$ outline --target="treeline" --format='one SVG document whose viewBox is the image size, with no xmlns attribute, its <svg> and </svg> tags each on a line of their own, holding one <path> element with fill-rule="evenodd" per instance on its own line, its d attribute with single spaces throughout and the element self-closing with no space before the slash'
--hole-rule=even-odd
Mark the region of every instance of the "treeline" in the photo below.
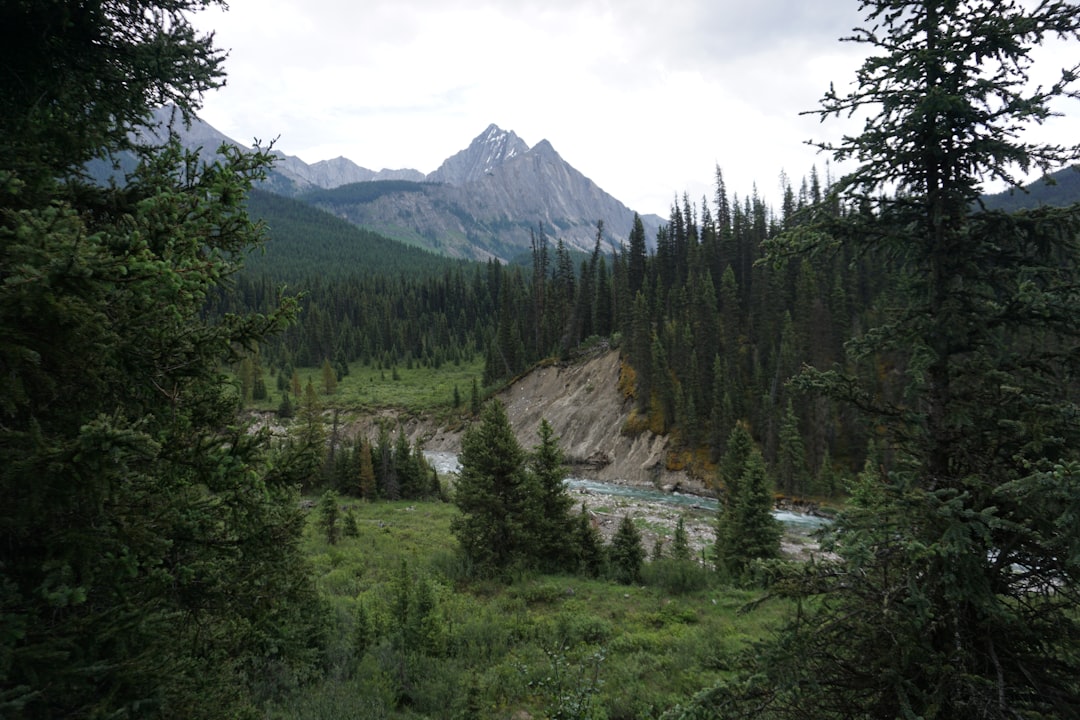
<svg viewBox="0 0 1080 720">
<path fill-rule="evenodd" d="M 738 422 L 746 422 L 762 449 L 779 491 L 791 495 L 835 493 L 834 462 L 841 462 L 845 471 L 859 467 L 866 451 L 865 429 L 830 401 L 797 395 L 785 384 L 806 364 L 823 367 L 845 364 L 844 343 L 870 312 L 883 287 L 869 260 L 842 253 L 822 254 L 776 268 L 761 262 L 765 246 L 784 232 L 795 230 L 806 207 L 820 206 L 827 191 L 814 170 L 796 191 L 784 178 L 781 210 L 775 213 L 755 192 L 748 198 L 728 197 L 721 171 L 717 170 L 715 202 L 693 206 L 686 197 L 672 207 L 669 223 L 658 234 L 655 253 L 648 254 L 640 223 L 636 223 L 626 247 L 615 257 L 612 287 L 625 364 L 622 387 L 636 402 L 630 428 L 673 434 L 688 469 L 701 475 L 726 452 L 727 439 Z"/>
<path fill-rule="evenodd" d="M 613 243 L 600 223 L 592 254 L 575 253 L 537 227 L 527 264 L 445 262 L 439 270 L 426 264 L 407 272 L 407 263 L 379 262 L 388 272 L 314 273 L 295 282 L 303 291 L 301 320 L 262 348 L 263 360 L 278 368 L 320 365 L 328 361 L 340 371 L 355 360 L 387 367 L 417 363 L 431 367 L 484 354 L 486 386 L 512 379 L 540 360 L 568 357 L 584 343 L 604 340 L 620 347 L 624 358 L 622 388 L 636 405 L 626 431 L 671 434 L 678 449 L 669 462 L 709 480 L 736 423 L 744 420 L 761 448 L 779 490 L 789 495 L 832 494 L 837 490 L 837 475 L 860 468 L 867 452 L 866 430 L 831 401 L 797 395 L 785 383 L 806 363 L 822 368 L 845 363 L 843 343 L 868 321 L 883 285 L 868 258 L 841 253 L 808 257 L 779 269 L 760 263 L 764 246 L 782 232 L 797 229 L 804 209 L 821 203 L 828 189 L 815 171 L 796 189 L 784 178 L 781 210 L 775 211 L 755 192 L 743 199 L 728 194 L 718 168 L 715 199 L 694 204 L 685 196 L 674 205 L 651 250 L 639 218 L 630 229 L 628 242 Z M 254 270 L 238 277 L 233 294 L 219 297 L 218 311 L 259 310 L 278 303 L 280 277 Z M 883 376 L 889 371 L 884 364 L 875 370 Z"/>
</svg>

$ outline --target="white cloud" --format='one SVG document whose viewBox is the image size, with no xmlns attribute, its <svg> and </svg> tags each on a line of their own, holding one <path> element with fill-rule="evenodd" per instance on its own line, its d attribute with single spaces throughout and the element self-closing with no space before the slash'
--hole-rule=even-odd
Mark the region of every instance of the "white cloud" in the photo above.
<svg viewBox="0 0 1080 720">
<path fill-rule="evenodd" d="M 371 169 L 411 167 L 428 173 L 492 123 L 515 132 L 531 145 L 547 138 L 567 161 L 635 210 L 666 214 L 673 198 L 687 191 L 693 201 L 713 194 L 714 167 L 723 168 L 729 189 L 745 197 L 755 182 L 768 201 L 778 201 L 777 178 L 782 170 L 797 183 L 815 163 L 823 171 L 826 159 L 804 144 L 807 139 L 837 139 L 841 126 L 798 113 L 813 109 L 832 80 L 840 89 L 852 81 L 863 48 L 837 40 L 859 22 L 856 2 L 810 3 L 787 0 L 681 0 L 675 3 L 650 0 L 444 0 L 231 0 L 229 13 L 205 12 L 195 19 L 199 27 L 216 29 L 218 44 L 230 49 L 228 87 L 207 97 L 203 118 L 239 141 L 280 136 L 279 149 L 311 161 L 343 155 Z"/>
</svg>

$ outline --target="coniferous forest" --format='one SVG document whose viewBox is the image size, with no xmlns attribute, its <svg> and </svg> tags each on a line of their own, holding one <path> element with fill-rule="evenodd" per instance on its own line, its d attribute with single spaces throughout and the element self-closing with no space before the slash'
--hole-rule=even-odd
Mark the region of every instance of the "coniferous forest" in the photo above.
<svg viewBox="0 0 1080 720">
<path fill-rule="evenodd" d="M 674 436 L 683 451 L 671 460 L 709 478 L 737 421 L 752 427 L 784 494 L 834 496 L 840 489 L 833 476 L 861 468 L 866 456 L 868 429 L 843 405 L 791 390 L 787 383 L 805 363 L 821 367 L 846 366 L 843 344 L 860 328 L 870 325 L 890 283 L 870 259 L 842 252 L 826 258 L 805 258 L 778 269 L 762 263 L 764 243 L 799 227 L 809 208 L 825 206 L 829 188 L 814 169 L 796 190 L 788 182 L 778 211 L 758 197 L 729 197 L 718 168 L 715 198 L 674 200 L 668 225 L 650 242 L 639 220 L 617 241 L 601 225 L 592 254 L 575 253 L 537 227 L 531 254 L 515 264 L 452 262 L 416 249 L 378 255 L 378 237 L 363 245 L 366 260 L 348 262 L 349 244 L 357 248 L 361 232 L 339 220 L 314 244 L 308 234 L 293 234 L 281 213 L 317 214 L 296 200 L 268 205 L 261 194 L 253 194 L 252 212 L 271 227 L 267 252 L 237 278 L 235 292 L 222 296 L 217 312 L 260 311 L 277 302 L 282 281 L 303 290 L 300 321 L 260 347 L 261 363 L 270 373 L 297 366 L 346 366 L 351 362 L 440 366 L 445 362 L 480 355 L 485 361 L 484 386 L 491 387 L 520 375 L 538 360 L 569 357 L 581 344 L 601 340 L 618 345 L 624 358 L 624 388 L 636 403 L 635 427 Z M 886 375 L 888 368 L 867 368 L 862 372 Z M 831 210 L 839 218 L 845 213 L 835 201 Z"/>
<path fill-rule="evenodd" d="M 866 113 L 862 132 L 819 147 L 849 171 L 781 181 L 779 198 L 730 194 L 718 167 L 711 197 L 673 196 L 668 222 L 656 233 L 598 225 L 592 253 L 570 250 L 549 227 L 535 227 L 530 251 L 512 263 L 456 261 L 395 242 L 266 189 L 273 153 L 226 147 L 207 161 L 170 138 L 151 144 L 135 132 L 164 103 L 189 119 L 225 78 L 225 54 L 191 25 L 190 14 L 220 2 L 15 2 L 0 7 L 0 717 L 24 718 L 836 718 L 1080 718 L 1080 205 L 1017 207 L 983 197 L 984 183 L 1076 163 L 1080 147 L 1028 142 L 1022 132 L 1077 95 L 1078 65 L 1045 88 L 1027 85 L 1031 49 L 1051 37 L 1080 40 L 1080 9 L 1073 2 L 862 1 L 865 25 L 851 36 L 870 51 L 848 94 L 829 89 L 817 111 L 823 120 Z M 668 530 L 625 512 L 607 538 L 567 491 L 564 452 L 546 420 L 522 447 L 495 392 L 542 363 L 573 362 L 597 347 L 619 351 L 619 390 L 631 411 L 622 433 L 666 436 L 668 468 L 685 470 L 719 500 L 705 547 L 687 535 L 688 511 Z M 369 399 L 388 377 L 398 404 L 462 427 L 459 472 L 440 476 L 401 427 L 379 419 L 375 436 L 343 437 L 340 418 L 361 371 Z M 835 511 L 808 560 L 787 556 L 772 508 L 778 496 L 826 503 Z M 86 164 L 103 159 L 127 170 L 120 182 L 90 178 Z"/>
</svg>

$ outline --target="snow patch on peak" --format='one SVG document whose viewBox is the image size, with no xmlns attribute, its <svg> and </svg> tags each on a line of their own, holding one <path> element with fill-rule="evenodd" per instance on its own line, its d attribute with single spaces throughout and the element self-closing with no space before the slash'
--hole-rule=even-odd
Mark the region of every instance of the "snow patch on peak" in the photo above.
<svg viewBox="0 0 1080 720">
<path fill-rule="evenodd" d="M 483 143 L 497 143 L 505 140 L 508 134 L 507 132 L 502 130 L 494 124 L 490 124 L 483 137 Z"/>
</svg>

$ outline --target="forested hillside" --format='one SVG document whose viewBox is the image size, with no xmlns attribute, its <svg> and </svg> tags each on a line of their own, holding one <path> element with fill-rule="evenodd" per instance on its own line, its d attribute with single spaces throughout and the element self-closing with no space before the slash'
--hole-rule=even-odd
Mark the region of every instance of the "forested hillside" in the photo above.
<svg viewBox="0 0 1080 720">
<path fill-rule="evenodd" d="M 1028 184 L 1021 188 L 1016 188 L 985 197 L 983 200 L 987 208 L 1003 210 L 1009 212 L 1046 206 L 1064 207 L 1080 202 L 1080 166 L 1075 165 L 1047 175 L 1042 179 Z"/>
<path fill-rule="evenodd" d="M 354 225 L 331 214 L 314 208 L 310 204 L 255 188 L 247 197 L 247 208 L 253 218 L 266 224 L 266 240 L 260 248 L 245 258 L 245 269 L 248 274 L 266 276 L 282 282 L 292 283 L 306 277 L 337 278 L 354 275 L 398 275 L 403 273 L 420 276 L 439 272 L 445 268 L 460 264 L 426 250 L 410 247 Z M 376 189 L 384 184 L 380 182 L 361 183 L 358 187 Z"/>
<path fill-rule="evenodd" d="M 628 431 L 643 428 L 674 436 L 681 451 L 669 461 L 711 481 L 713 468 L 736 421 L 747 420 L 785 494 L 830 494 L 838 490 L 834 474 L 860 467 L 866 452 L 866 430 L 830 403 L 792 393 L 785 384 L 805 362 L 844 364 L 843 345 L 871 314 L 886 280 L 874 273 L 872 259 L 843 256 L 809 259 L 778 270 L 760 264 L 763 242 L 799 225 L 801 212 L 824 199 L 826 191 L 815 170 L 796 189 L 788 184 L 778 210 L 759 197 L 729 197 L 718 169 L 715 197 L 696 204 L 683 197 L 656 238 L 653 253 L 640 220 L 626 230 L 631 241 L 611 253 L 602 241 L 605 229 L 600 227 L 592 255 L 572 254 L 562 242 L 536 230 L 526 266 L 448 261 L 362 231 L 303 205 L 253 193 L 250 208 L 268 222 L 270 239 L 264 257 L 254 258 L 237 282 L 238 294 L 222 306 L 256 309 L 275 298 L 275 287 L 284 279 L 303 293 L 301 321 L 263 348 L 263 364 L 314 366 L 328 360 L 336 366 L 355 361 L 438 365 L 447 360 L 481 354 L 486 360 L 486 384 L 508 380 L 543 358 L 568 356 L 583 341 L 600 337 L 621 347 L 625 360 L 624 389 L 638 408 Z M 351 187 L 360 192 L 377 191 L 378 183 Z"/>
<path fill-rule="evenodd" d="M 360 229 L 300 202 L 254 190 L 248 204 L 253 214 L 267 222 L 269 238 L 265 253 L 253 255 L 237 285 L 239 306 L 256 309 L 276 297 L 275 289 L 282 280 L 304 293 L 302 320 L 264 348 L 264 360 L 281 365 L 317 365 L 327 358 L 336 366 L 353 361 L 431 365 L 480 354 L 487 360 L 486 384 L 509 380 L 540 359 L 566 356 L 589 338 L 601 338 L 620 346 L 625 360 L 623 388 L 637 408 L 627 432 L 643 427 L 672 437 L 678 450 L 668 462 L 709 482 L 733 426 L 743 420 L 761 445 L 779 491 L 795 496 L 836 494 L 841 477 L 858 470 L 873 447 L 869 430 L 850 409 L 790 388 L 787 382 L 805 365 L 856 370 L 886 393 L 901 360 L 889 352 L 860 367 L 851 367 L 843 346 L 874 321 L 895 290 L 872 254 L 833 253 L 799 257 L 781 267 L 761 263 L 765 246 L 780 235 L 799 231 L 810 208 L 827 208 L 838 220 L 853 211 L 827 199 L 830 189 L 814 169 L 795 187 L 784 177 L 778 206 L 755 194 L 747 198 L 729 197 L 719 168 L 714 196 L 695 203 L 684 195 L 655 238 L 647 238 L 640 222 L 625 230 L 630 239 L 612 252 L 601 227 L 591 256 L 573 252 L 538 228 L 533 231 L 533 250 L 520 265 L 452 261 Z M 370 198 L 420 185 L 394 182 L 353 184 L 311 197 Z M 1057 198 L 1068 199 L 1074 170 L 1057 173 Z M 1032 195 L 1014 194 L 1029 205 L 1041 203 L 1038 184 Z M 986 198 L 991 208 L 1010 196 Z"/>
</svg>

